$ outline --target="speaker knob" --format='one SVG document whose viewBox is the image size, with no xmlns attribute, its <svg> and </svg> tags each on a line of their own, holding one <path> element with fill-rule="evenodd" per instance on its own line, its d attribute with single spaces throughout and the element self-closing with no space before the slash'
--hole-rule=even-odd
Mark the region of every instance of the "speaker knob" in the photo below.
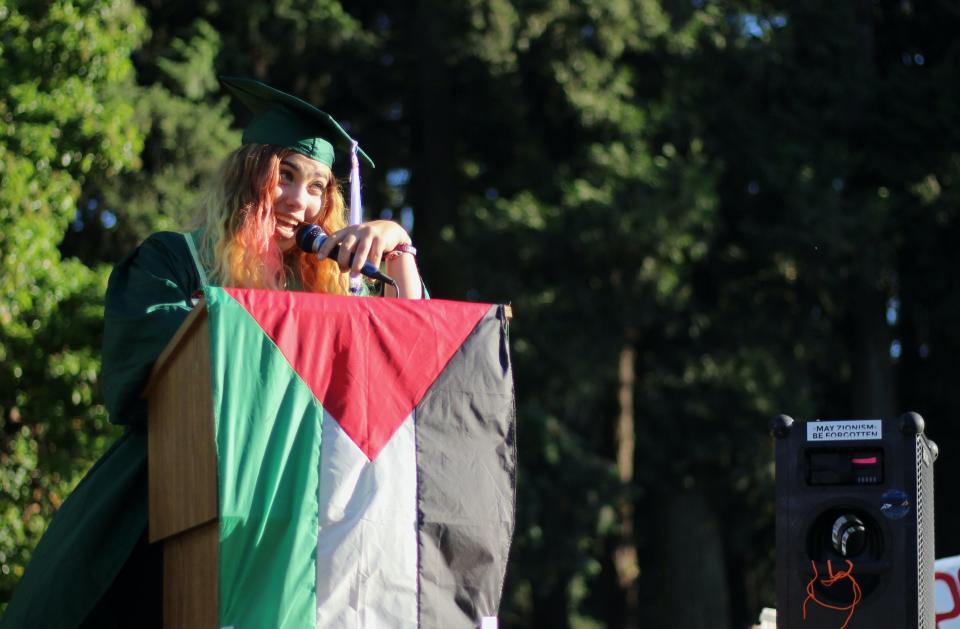
<svg viewBox="0 0 960 629">
<path fill-rule="evenodd" d="M 781 414 L 773 418 L 770 423 L 770 431 L 772 435 L 778 439 L 782 439 L 789 436 L 794 420 L 789 416 Z"/>
<path fill-rule="evenodd" d="M 861 520 L 854 515 L 845 514 L 838 517 L 833 523 L 831 539 L 834 548 L 842 557 L 856 557 L 865 549 L 867 536 L 866 528 Z"/>
<path fill-rule="evenodd" d="M 930 451 L 933 461 L 936 461 L 939 455 L 939 448 L 935 442 L 928 439 L 927 441 L 927 445 Z"/>
<path fill-rule="evenodd" d="M 907 412 L 900 417 L 899 426 L 901 433 L 905 435 L 916 435 L 923 434 L 925 429 L 925 422 L 921 415 L 915 412 Z"/>
</svg>

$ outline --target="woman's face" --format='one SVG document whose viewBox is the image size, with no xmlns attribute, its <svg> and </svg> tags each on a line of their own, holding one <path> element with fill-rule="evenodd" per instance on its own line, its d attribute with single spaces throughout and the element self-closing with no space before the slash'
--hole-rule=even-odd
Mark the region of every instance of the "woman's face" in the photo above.
<svg viewBox="0 0 960 629">
<path fill-rule="evenodd" d="M 286 252 L 295 246 L 295 238 L 296 230 L 300 223 L 310 223 L 317 222 L 321 215 L 326 190 L 333 177 L 328 166 L 297 153 L 291 153 L 281 160 L 278 184 L 274 192 L 273 205 L 276 222 L 275 238 L 282 251 Z"/>
</svg>

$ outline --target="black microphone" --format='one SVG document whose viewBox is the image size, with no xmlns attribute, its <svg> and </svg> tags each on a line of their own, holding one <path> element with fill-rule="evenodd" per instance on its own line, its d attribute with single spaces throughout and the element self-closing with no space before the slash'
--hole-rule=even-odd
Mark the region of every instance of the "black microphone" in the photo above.
<svg viewBox="0 0 960 629">
<path fill-rule="evenodd" d="M 296 231 L 296 243 L 301 250 L 311 253 L 317 253 L 328 237 L 329 237 L 319 225 L 304 223 Z M 381 281 L 392 286 L 396 286 L 395 280 L 382 272 L 370 262 L 366 260 L 360 273 L 369 278 Z M 328 258 L 335 259 L 339 256 L 340 244 L 336 244 L 328 254 Z M 355 254 L 351 254 L 350 262 L 352 266 Z"/>
</svg>

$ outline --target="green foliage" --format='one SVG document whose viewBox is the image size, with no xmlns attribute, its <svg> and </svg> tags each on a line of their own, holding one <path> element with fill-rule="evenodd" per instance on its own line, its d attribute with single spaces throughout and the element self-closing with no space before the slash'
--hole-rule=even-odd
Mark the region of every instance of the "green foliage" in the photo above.
<svg viewBox="0 0 960 629">
<path fill-rule="evenodd" d="M 81 188 L 93 171 L 114 174 L 135 163 L 142 141 L 134 121 L 134 109 L 123 95 L 132 83 L 131 51 L 141 42 L 144 25 L 140 12 L 127 0 L 89 0 L 80 2 L 0 3 L 0 198 L 0 414 L 0 600 L 6 600 L 29 558 L 31 550 L 49 519 L 88 465 L 102 452 L 109 435 L 102 406 L 97 403 L 96 389 L 101 303 L 107 269 L 89 267 L 74 259 L 62 259 L 57 248 L 74 216 Z"/>
<path fill-rule="evenodd" d="M 144 144 L 139 156 L 140 168 L 119 176 L 101 170 L 89 177 L 83 190 L 78 219 L 63 245 L 63 250 L 90 263 L 97 261 L 115 262 L 151 233 L 162 230 L 183 230 L 195 223 L 206 187 L 227 152 L 239 144 L 239 134 L 230 128 L 227 99 L 221 95 L 213 64 L 221 48 L 220 36 L 206 21 L 196 20 L 167 42 L 152 38 L 149 54 L 145 51 L 138 55 L 139 75 L 153 77 L 154 83 L 143 87 L 131 86 L 126 96 L 135 107 L 133 115 L 136 126 L 144 135 Z"/>
</svg>

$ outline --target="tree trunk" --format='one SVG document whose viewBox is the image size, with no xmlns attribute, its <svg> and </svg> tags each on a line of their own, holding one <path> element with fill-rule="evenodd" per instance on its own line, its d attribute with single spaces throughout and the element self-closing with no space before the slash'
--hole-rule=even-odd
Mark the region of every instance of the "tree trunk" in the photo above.
<svg viewBox="0 0 960 629">
<path fill-rule="evenodd" d="M 661 627 L 682 627 L 686 629 L 730 629 L 730 608 L 723 542 L 718 522 L 700 487 L 676 490 L 663 498 L 657 517 L 659 534 L 657 540 L 662 554 L 658 563 L 663 573 L 660 581 L 662 586 L 658 604 Z M 656 571 L 651 575 L 656 578 Z"/>
<path fill-rule="evenodd" d="M 418 262 L 422 275 L 427 278 L 434 293 L 451 297 L 454 281 L 449 275 L 450 264 L 441 260 L 441 232 L 446 225 L 454 222 L 458 203 L 455 180 L 457 175 L 454 144 L 457 133 L 454 122 L 454 104 L 447 50 L 442 45 L 451 39 L 446 14 L 449 6 L 436 0 L 418 0 L 414 14 L 417 18 L 408 26 L 410 49 L 415 52 L 416 80 L 410 87 L 411 110 L 414 114 L 412 125 L 413 168 L 409 186 L 409 199 L 414 211 L 414 239 L 419 249 Z"/>
<path fill-rule="evenodd" d="M 886 300 L 882 291 L 874 289 L 869 291 L 856 301 L 856 311 L 853 315 L 855 323 L 855 331 L 852 366 L 852 411 L 855 416 L 875 418 L 891 417 L 895 415 L 894 400 L 893 368 L 890 355 L 891 335 L 885 319 Z"/>
<path fill-rule="evenodd" d="M 618 504 L 618 517 L 620 525 L 619 537 L 613 551 L 613 562 L 623 603 L 623 627 L 628 628 L 639 627 L 639 600 L 637 586 L 639 570 L 635 541 L 633 495 L 628 491 Z M 627 343 L 620 352 L 618 370 L 618 401 L 619 413 L 615 429 L 616 460 L 619 478 L 624 488 L 628 489 L 632 486 L 634 475 L 635 439 L 634 425 L 635 349 Z"/>
<path fill-rule="evenodd" d="M 882 288 L 878 286 L 879 279 L 889 272 L 890 261 L 872 252 L 866 259 L 868 263 L 864 265 L 863 277 L 859 279 L 858 296 L 853 307 L 854 338 L 852 364 L 852 410 L 855 417 L 891 418 L 895 413 L 893 367 L 890 354 L 892 337 L 886 321 L 887 296 Z M 857 39 L 859 72 L 862 77 L 874 77 L 876 73 L 873 4 L 870 0 L 858 0 L 855 16 L 855 31 L 853 36 Z M 862 112 L 875 109 L 875 104 L 863 97 L 853 97 L 849 109 L 851 128 L 862 125 Z M 870 94 L 867 89 L 860 94 Z"/>
</svg>

